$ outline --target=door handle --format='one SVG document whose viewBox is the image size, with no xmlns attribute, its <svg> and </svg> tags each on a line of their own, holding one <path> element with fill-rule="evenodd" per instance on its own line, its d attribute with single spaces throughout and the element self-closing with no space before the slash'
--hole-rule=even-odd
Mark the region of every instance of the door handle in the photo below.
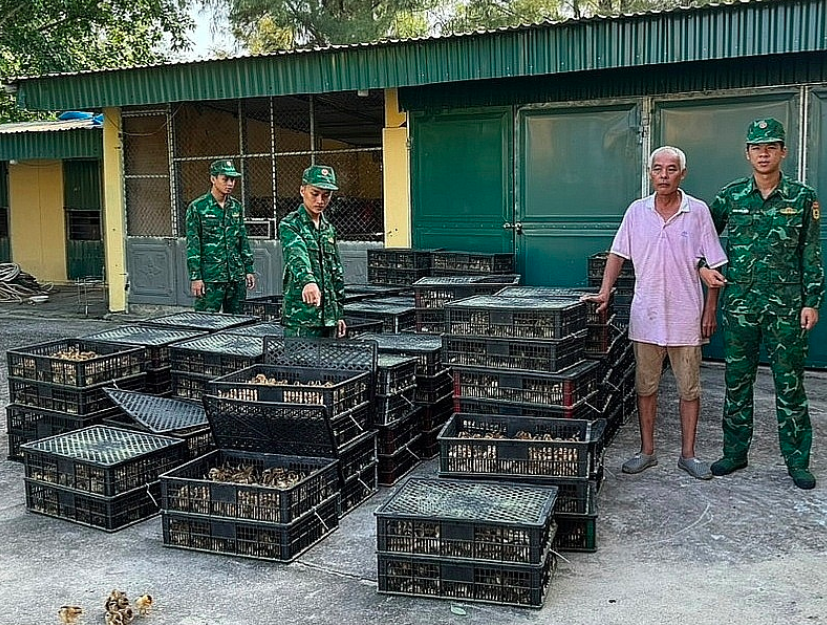
<svg viewBox="0 0 827 625">
<path fill-rule="evenodd" d="M 515 225 L 509 222 L 505 222 L 504 224 L 503 222 L 503 229 L 510 230 L 514 229 Z"/>
<path fill-rule="evenodd" d="M 518 235 L 523 233 L 523 228 L 521 222 L 519 222 L 519 221 L 515 223 L 513 227 L 515 231 Z"/>
</svg>

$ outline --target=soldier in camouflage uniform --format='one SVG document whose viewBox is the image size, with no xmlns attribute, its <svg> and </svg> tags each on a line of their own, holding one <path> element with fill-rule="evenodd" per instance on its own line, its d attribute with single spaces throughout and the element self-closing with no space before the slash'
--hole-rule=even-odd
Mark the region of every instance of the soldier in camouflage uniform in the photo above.
<svg viewBox="0 0 827 625">
<path fill-rule="evenodd" d="M 779 167 L 786 154 L 784 128 L 776 119 L 755 120 L 748 129 L 746 155 L 752 166 L 753 176 L 734 181 L 719 192 L 710 208 L 719 234 L 728 225 L 727 253 L 729 262 L 723 308 L 726 372 L 726 394 L 723 419 L 723 457 L 711 466 L 713 475 L 723 476 L 746 467 L 753 431 L 753 388 L 762 340 L 766 348 L 774 378 L 780 448 L 795 486 L 804 489 L 814 488 L 816 481 L 809 469 L 812 430 L 803 380 L 808 344 L 808 332 L 815 327 L 824 294 L 824 277 L 820 239 L 820 207 L 813 189 L 785 176 Z M 702 279 L 710 286 L 722 285 L 724 279 L 717 271 L 701 266 Z"/>
<path fill-rule="evenodd" d="M 337 245 L 335 228 L 322 214 L 332 198 L 332 192 L 338 189 L 335 172 L 331 167 L 320 165 L 308 167 L 303 173 L 300 191 L 303 202 L 297 209 L 284 217 L 279 225 L 279 237 L 282 248 L 284 268 L 283 279 L 283 306 L 282 321 L 285 336 L 326 337 L 344 337 L 347 330 L 343 317 L 344 285 L 344 273 Z"/>
<path fill-rule="evenodd" d="M 192 294 L 195 298 L 194 309 L 198 311 L 222 312 L 236 314 L 241 312 L 241 303 L 245 298 L 245 289 L 254 289 L 256 282 L 252 255 L 246 231 L 242 205 L 230 195 L 240 174 L 229 160 L 220 160 L 212 163 L 210 169 L 211 191 L 193 201 L 188 207 L 186 215 L 187 243 L 187 261 Z"/>
</svg>

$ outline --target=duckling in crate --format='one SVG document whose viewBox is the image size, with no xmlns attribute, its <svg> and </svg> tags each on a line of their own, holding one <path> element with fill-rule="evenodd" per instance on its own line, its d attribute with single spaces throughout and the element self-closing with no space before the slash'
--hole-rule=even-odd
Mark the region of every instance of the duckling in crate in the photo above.
<svg viewBox="0 0 827 625">
<path fill-rule="evenodd" d="M 62 605 L 58 611 L 58 615 L 60 622 L 64 625 L 76 625 L 80 622 L 83 612 L 82 606 Z"/>
</svg>

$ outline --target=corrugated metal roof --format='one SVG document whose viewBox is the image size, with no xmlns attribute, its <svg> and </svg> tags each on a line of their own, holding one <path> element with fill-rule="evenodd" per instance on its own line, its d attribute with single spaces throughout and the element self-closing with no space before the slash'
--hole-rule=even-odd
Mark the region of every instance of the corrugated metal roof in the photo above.
<svg viewBox="0 0 827 625">
<path fill-rule="evenodd" d="M 71 120 L 39 121 L 0 124 L 0 135 L 21 133 L 40 132 L 50 132 L 81 129 L 96 128 L 101 129 L 100 125 L 94 123 L 92 119 L 75 119 Z"/>
<path fill-rule="evenodd" d="M 41 121 L 1 124 L 0 129 L 0 160 L 62 159 L 83 158 L 100 158 L 102 154 L 103 135 L 100 125 L 95 125 L 91 119 L 77 120 Z"/>
<path fill-rule="evenodd" d="M 819 51 L 827 50 L 827 3 L 823 0 L 755 0 L 749 2 L 612 17 L 599 17 L 438 38 L 395 41 L 286 52 L 267 55 L 52 76 L 17 80 L 19 104 L 25 108 L 55 110 L 73 107 L 88 108 L 324 92 L 423 85 L 450 82 L 554 74 L 645 65 Z"/>
</svg>

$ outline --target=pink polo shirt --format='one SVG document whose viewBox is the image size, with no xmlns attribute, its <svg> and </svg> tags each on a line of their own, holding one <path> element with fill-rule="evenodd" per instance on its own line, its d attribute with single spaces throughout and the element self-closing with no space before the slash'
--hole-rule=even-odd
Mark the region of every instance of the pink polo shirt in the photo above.
<svg viewBox="0 0 827 625">
<path fill-rule="evenodd" d="M 633 202 L 628 208 L 612 244 L 611 252 L 633 262 L 636 279 L 630 313 L 629 336 L 631 340 L 665 346 L 681 346 L 700 345 L 709 341 L 702 338 L 701 324 L 704 302 L 703 290 L 697 267 L 698 260 L 704 257 L 711 268 L 719 267 L 727 262 L 727 258 L 719 240 L 707 204 L 686 194 L 681 189 L 682 201 L 679 211 L 666 222 L 654 209 L 654 194 Z"/>
</svg>

